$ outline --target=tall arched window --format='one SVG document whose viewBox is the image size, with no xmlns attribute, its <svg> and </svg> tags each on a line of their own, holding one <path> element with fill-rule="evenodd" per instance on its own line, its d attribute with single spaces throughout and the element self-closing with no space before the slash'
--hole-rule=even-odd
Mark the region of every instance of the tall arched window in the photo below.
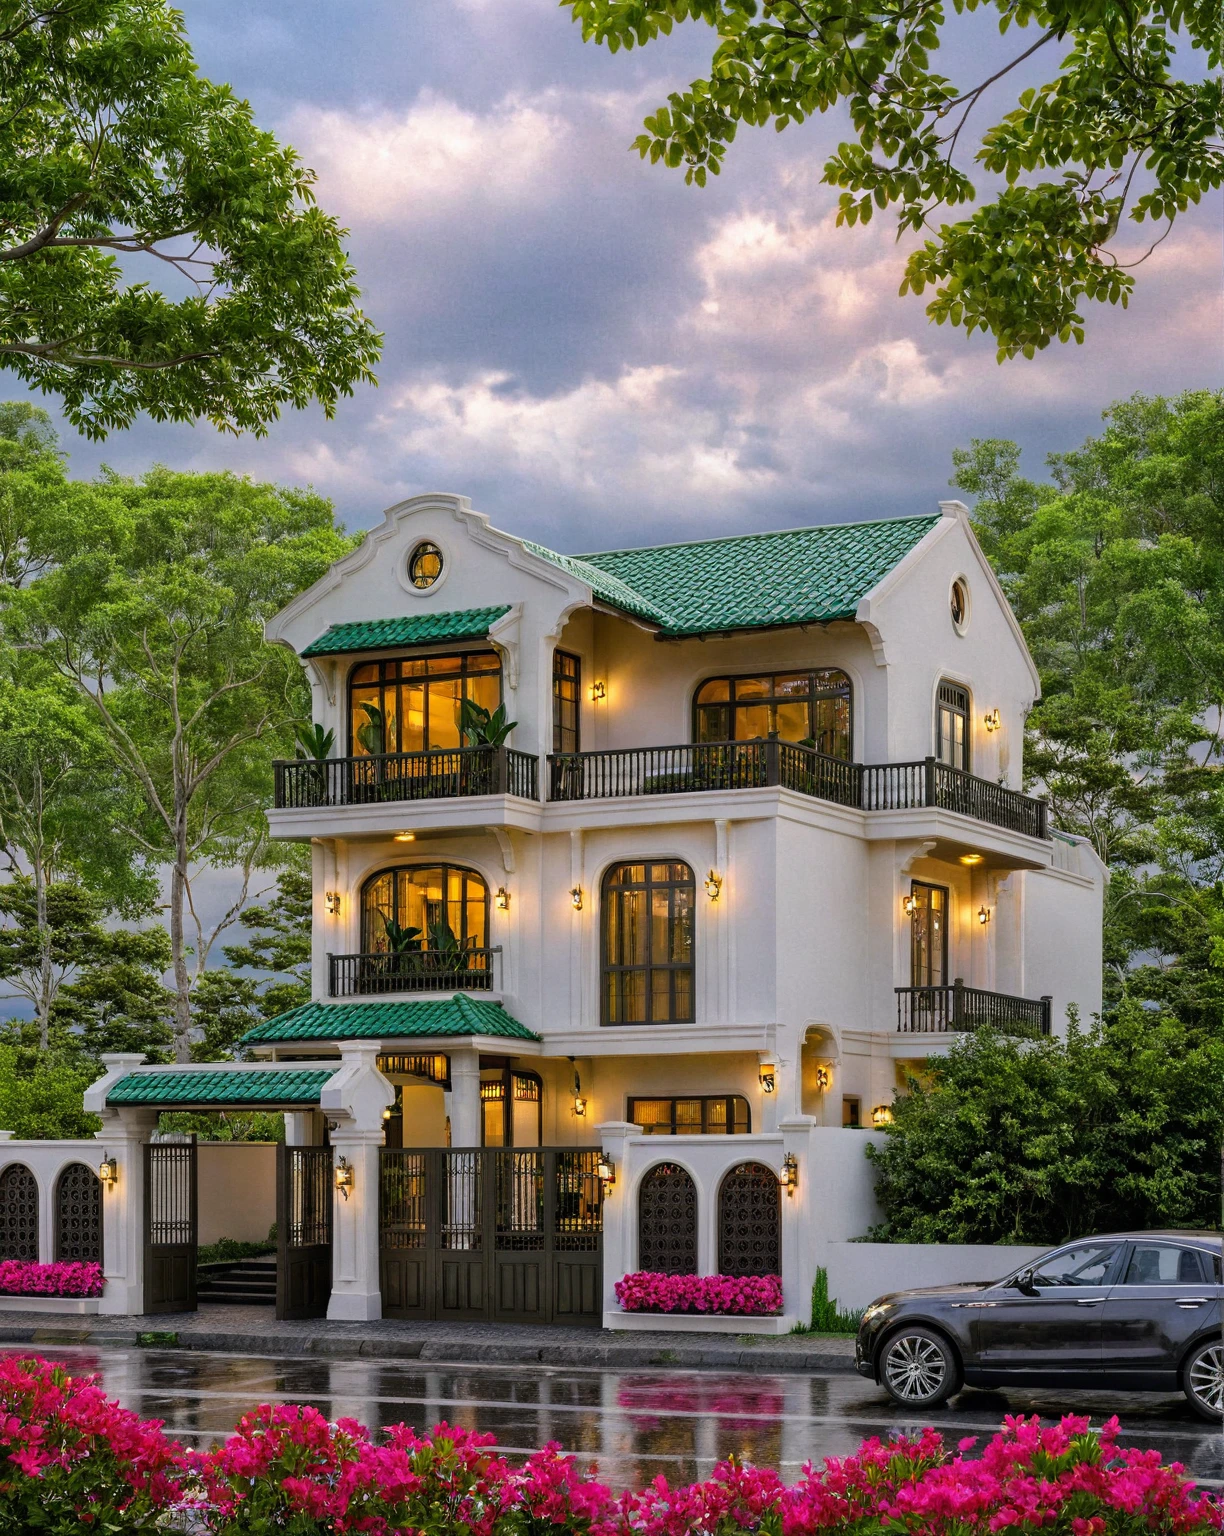
<svg viewBox="0 0 1224 1536">
<path fill-rule="evenodd" d="M 480 874 L 459 866 L 443 864 L 381 870 L 364 883 L 361 900 L 362 950 L 365 954 L 408 953 L 416 949 L 444 950 L 453 947 L 484 949 L 488 944 L 488 889 Z"/>
<path fill-rule="evenodd" d="M 850 760 L 852 756 L 851 683 L 845 672 L 828 668 L 742 677 L 711 678 L 700 686 L 694 700 L 694 725 L 696 742 L 716 742 L 765 738 L 774 733 L 783 741 L 808 743 L 827 756 Z"/>
<path fill-rule="evenodd" d="M 604 876 L 602 908 L 603 946 L 603 1022 L 610 1025 L 691 1022 L 695 1019 L 693 946 L 694 876 L 689 865 L 677 862 L 618 864 Z"/>
<path fill-rule="evenodd" d="M 645 1174 L 639 1188 L 639 1269 L 656 1273 L 692 1275 L 697 1274 L 697 1197 L 694 1181 L 685 1169 L 674 1163 L 656 1164 Z"/>
<path fill-rule="evenodd" d="M 938 689 L 935 736 L 936 755 L 939 761 L 951 767 L 967 771 L 970 766 L 970 703 L 968 690 L 957 684 L 941 680 Z"/>
<path fill-rule="evenodd" d="M 100 1182 L 93 1169 L 81 1163 L 71 1163 L 62 1170 L 57 1179 L 55 1195 L 55 1257 L 57 1262 L 102 1262 L 102 1207 Z"/>
<path fill-rule="evenodd" d="M 462 700 L 467 698 L 491 712 L 501 703 L 500 659 L 494 651 L 482 651 L 458 655 L 381 660 L 356 667 L 349 677 L 349 752 L 354 755 L 406 753 L 434 749 L 454 749 L 462 745 L 460 727 Z"/>
<path fill-rule="evenodd" d="M 10 1164 L 0 1175 L 0 1259 L 35 1261 L 39 1260 L 39 1198 L 37 1181 L 31 1170 L 24 1164 Z"/>
<path fill-rule="evenodd" d="M 725 1175 L 719 1190 L 719 1242 L 718 1273 L 736 1276 L 781 1274 L 780 1186 L 774 1170 L 756 1161 L 738 1164 Z"/>
</svg>

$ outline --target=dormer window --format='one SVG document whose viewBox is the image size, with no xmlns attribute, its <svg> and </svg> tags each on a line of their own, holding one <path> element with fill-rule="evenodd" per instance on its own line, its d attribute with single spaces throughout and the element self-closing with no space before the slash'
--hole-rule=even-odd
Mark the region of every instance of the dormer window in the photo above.
<svg viewBox="0 0 1224 1536">
<path fill-rule="evenodd" d="M 491 711 L 501 702 L 500 658 L 494 651 L 482 651 L 458 655 L 390 659 L 361 665 L 352 672 L 349 685 L 350 751 L 354 756 L 392 754 L 460 747 L 460 713 L 465 697 Z"/>
<path fill-rule="evenodd" d="M 698 688 L 694 705 L 695 738 L 699 743 L 748 740 L 776 735 L 783 741 L 806 743 L 828 756 L 850 761 L 852 753 L 851 683 L 846 674 L 834 668 L 710 679 Z"/>
</svg>

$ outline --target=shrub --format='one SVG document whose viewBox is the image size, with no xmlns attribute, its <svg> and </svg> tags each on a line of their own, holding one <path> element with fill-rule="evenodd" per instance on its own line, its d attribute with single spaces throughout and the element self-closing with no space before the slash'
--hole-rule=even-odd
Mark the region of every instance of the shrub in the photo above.
<svg viewBox="0 0 1224 1536">
<path fill-rule="evenodd" d="M 818 1266 L 812 1289 L 810 1324 L 799 1323 L 792 1329 L 793 1333 L 813 1333 L 847 1335 L 856 1335 L 864 1309 L 843 1311 L 835 1298 L 829 1297 L 827 1269 Z"/>
<path fill-rule="evenodd" d="M 614 1287 L 616 1297 L 623 1310 L 630 1312 L 689 1313 L 731 1315 L 774 1315 L 782 1310 L 781 1278 L 775 1275 L 738 1277 L 721 1275 L 703 1276 L 671 1275 L 649 1272 L 634 1272 L 623 1277 Z"/>
<path fill-rule="evenodd" d="M 104 1287 L 102 1266 L 95 1262 L 66 1261 L 47 1264 L 14 1260 L 2 1260 L 0 1264 L 0 1294 L 32 1296 L 85 1297 L 101 1297 Z"/>
<path fill-rule="evenodd" d="M 246 1241 L 223 1237 L 211 1244 L 200 1246 L 197 1252 L 197 1261 L 200 1265 L 221 1262 L 234 1262 L 266 1255 L 276 1251 L 275 1235 L 270 1235 L 268 1239 L 261 1241 Z"/>
</svg>

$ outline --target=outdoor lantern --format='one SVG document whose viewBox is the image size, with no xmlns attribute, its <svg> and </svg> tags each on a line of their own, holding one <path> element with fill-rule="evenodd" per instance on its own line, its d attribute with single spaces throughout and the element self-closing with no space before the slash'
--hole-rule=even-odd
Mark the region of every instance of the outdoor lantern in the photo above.
<svg viewBox="0 0 1224 1536">
<path fill-rule="evenodd" d="M 764 1093 L 771 1094 L 776 1090 L 775 1066 L 771 1063 L 760 1064 L 759 1073 L 759 1081 Z"/>
<path fill-rule="evenodd" d="M 352 1167 L 342 1155 L 335 1164 L 334 1175 L 336 1187 L 347 1202 L 349 1191 L 353 1188 L 354 1178 L 354 1172 Z"/>
<path fill-rule="evenodd" d="M 497 909 L 504 911 L 508 910 L 510 903 L 510 895 L 508 891 L 504 886 L 500 886 L 495 893 L 494 898 L 494 904 Z"/>
<path fill-rule="evenodd" d="M 793 1196 L 797 1185 L 797 1174 L 798 1170 L 797 1159 L 793 1153 L 786 1153 L 778 1173 L 779 1186 L 787 1191 L 788 1196 Z"/>
<path fill-rule="evenodd" d="M 331 891 L 325 892 L 325 907 L 329 916 L 339 916 L 341 908 L 341 897 L 339 892 Z"/>
<path fill-rule="evenodd" d="M 611 1158 L 601 1153 L 597 1163 L 596 1171 L 606 1193 L 615 1183 L 615 1166 Z"/>
<path fill-rule="evenodd" d="M 907 895 L 903 899 L 903 908 L 904 912 L 907 917 L 912 917 L 916 909 L 917 905 L 916 899 L 912 893 Z"/>
<path fill-rule="evenodd" d="M 997 707 L 987 713 L 984 718 L 984 724 L 987 731 L 992 732 L 1000 729 L 1001 725 L 1000 713 Z"/>
<path fill-rule="evenodd" d="M 893 1123 L 893 1113 L 891 1107 L 881 1103 L 873 1108 L 871 1117 L 873 1126 L 884 1126 Z"/>
<path fill-rule="evenodd" d="M 706 891 L 711 901 L 718 901 L 723 881 L 721 876 L 711 869 L 704 883 Z"/>
<path fill-rule="evenodd" d="M 574 1114 L 579 1117 L 585 1117 L 587 1110 L 588 1101 L 585 1097 L 576 1092 L 573 1100 Z"/>
<path fill-rule="evenodd" d="M 98 1167 L 98 1177 L 105 1188 L 109 1189 L 113 1187 L 117 1180 L 118 1168 L 117 1161 L 114 1156 L 107 1156 Z"/>
<path fill-rule="evenodd" d="M 991 918 L 991 913 L 989 908 L 984 906 L 979 909 L 978 916 L 979 923 L 984 926 L 990 922 Z"/>
<path fill-rule="evenodd" d="M 589 691 L 589 695 L 592 702 L 598 702 L 604 700 L 606 696 L 606 687 L 604 681 L 596 681 L 591 684 Z"/>
<path fill-rule="evenodd" d="M 815 1078 L 817 1086 L 821 1091 L 826 1091 L 831 1087 L 832 1081 L 832 1074 L 830 1069 L 826 1066 L 817 1066 L 815 1070 Z"/>
<path fill-rule="evenodd" d="M 575 910 L 582 910 L 583 904 L 583 894 L 581 886 L 576 886 L 570 889 L 571 904 Z"/>
</svg>

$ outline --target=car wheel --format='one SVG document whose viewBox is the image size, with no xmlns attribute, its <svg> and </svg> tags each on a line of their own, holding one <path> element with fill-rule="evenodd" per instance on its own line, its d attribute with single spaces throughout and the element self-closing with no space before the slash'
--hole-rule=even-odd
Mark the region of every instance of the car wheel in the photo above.
<svg viewBox="0 0 1224 1536">
<path fill-rule="evenodd" d="M 1224 1415 L 1224 1343 L 1219 1338 L 1206 1340 L 1193 1350 L 1183 1368 L 1183 1390 L 1194 1411 L 1204 1418 L 1218 1422 Z"/>
<path fill-rule="evenodd" d="M 959 1362 L 952 1348 L 938 1333 L 921 1327 L 900 1329 L 886 1340 L 881 1353 L 880 1372 L 882 1383 L 895 1402 L 913 1407 L 931 1407 L 943 1403 L 958 1389 L 960 1373 Z"/>
</svg>

